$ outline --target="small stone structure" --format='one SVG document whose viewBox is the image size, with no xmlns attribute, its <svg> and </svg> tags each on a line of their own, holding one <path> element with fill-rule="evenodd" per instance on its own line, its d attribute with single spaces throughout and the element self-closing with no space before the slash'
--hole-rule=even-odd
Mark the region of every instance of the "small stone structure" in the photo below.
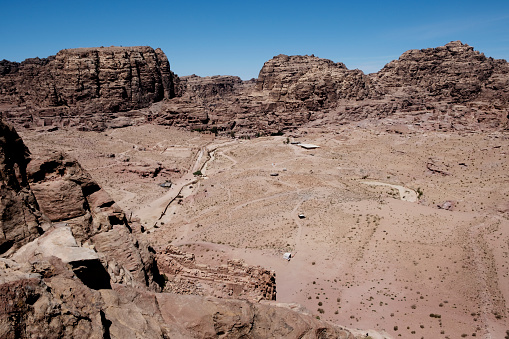
<svg viewBox="0 0 509 339">
<path fill-rule="evenodd" d="M 157 262 L 160 273 L 166 276 L 166 284 L 164 290 L 172 293 L 211 296 L 222 298 L 232 298 L 256 301 L 265 300 L 276 300 L 276 291 L 275 272 L 267 270 L 259 266 L 251 266 L 246 264 L 241 260 L 228 260 L 226 264 L 214 267 L 196 263 L 194 254 L 184 252 L 174 246 L 168 246 L 166 249 L 157 254 Z"/>
</svg>

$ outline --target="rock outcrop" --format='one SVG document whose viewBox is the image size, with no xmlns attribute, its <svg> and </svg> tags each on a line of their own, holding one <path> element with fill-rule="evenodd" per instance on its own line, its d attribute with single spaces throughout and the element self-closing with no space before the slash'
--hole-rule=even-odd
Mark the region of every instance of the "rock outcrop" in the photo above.
<svg viewBox="0 0 509 339">
<path fill-rule="evenodd" d="M 133 233 L 133 228 L 141 228 L 139 224 L 129 222 L 121 209 L 111 198 L 108 193 L 104 191 L 76 161 L 60 153 L 54 153 L 45 157 L 34 159 L 27 168 L 31 187 L 42 211 L 51 221 L 63 223 L 71 228 L 73 235 L 79 243 L 94 247 L 99 253 L 104 266 L 111 276 L 113 282 L 127 284 L 133 286 L 148 286 L 158 290 L 157 280 L 161 278 L 158 273 L 153 254 L 149 252 L 147 244 L 140 244 L 140 240 Z"/>
<path fill-rule="evenodd" d="M 43 232 L 41 227 L 44 222 L 38 208 L 37 202 L 32 192 L 29 187 L 26 172 L 27 165 L 30 160 L 29 155 L 29 151 L 15 130 L 0 119 L 0 235 L 0 256 L 10 250 L 14 250 L 37 237 Z"/>
<path fill-rule="evenodd" d="M 278 55 L 265 63 L 260 72 L 256 84 L 256 91 L 267 92 L 271 101 L 277 105 L 290 105 L 294 109 L 304 108 L 313 111 L 336 106 L 337 102 L 342 99 L 361 100 L 375 96 L 377 92 L 370 78 L 361 71 L 357 70 L 348 70 L 343 63 L 335 63 L 331 60 L 318 58 L 313 55 L 309 56 L 296 56 Z"/>
<path fill-rule="evenodd" d="M 348 70 L 344 64 L 312 56 L 295 56 L 279 55 L 264 63 L 257 80 L 244 81 L 234 76 L 199 77 L 195 75 L 178 78 L 170 71 L 168 62 L 162 51 L 144 47 L 117 47 L 64 50 L 46 59 L 29 59 L 19 64 L 6 61 L 0 62 L 0 103 L 9 104 L 3 114 L 9 119 L 23 126 L 74 126 L 83 130 L 101 130 L 148 122 L 222 134 L 247 137 L 279 133 L 306 125 L 344 124 L 365 119 L 381 120 L 386 118 L 385 124 L 411 124 L 417 127 L 436 130 L 493 129 L 508 129 L 509 89 L 509 64 L 505 61 L 486 57 L 467 45 L 456 40 L 441 47 L 407 51 L 400 58 L 389 63 L 380 72 L 367 75 L 359 70 Z"/>
<path fill-rule="evenodd" d="M 406 51 L 400 58 L 389 63 L 379 72 L 372 75 L 374 80 L 385 91 L 385 101 L 389 100 L 393 105 L 386 105 L 390 115 L 406 115 L 407 122 L 435 129 L 449 130 L 478 129 L 508 129 L 509 107 L 509 64 L 504 60 L 497 60 L 490 58 L 459 41 L 454 41 L 440 47 Z"/>
<path fill-rule="evenodd" d="M 293 309 L 285 305 L 253 303 L 241 300 L 232 300 L 166 293 L 154 293 L 119 285 L 111 289 L 93 290 L 83 284 L 58 260 L 38 262 L 36 266 L 22 266 L 12 261 L 3 259 L 0 264 L 0 337 L 7 338 L 137 338 L 264 338 L 272 337 L 287 338 L 327 338 L 354 339 L 353 335 L 345 329 L 318 320 L 297 308 Z M 16 278 L 7 280 L 3 279 L 5 274 Z"/>
<path fill-rule="evenodd" d="M 486 57 L 469 46 L 456 41 L 441 47 L 405 52 L 400 58 L 387 64 L 380 72 L 367 75 L 358 70 L 348 70 L 344 64 L 311 56 L 294 56 L 278 55 L 264 64 L 256 81 L 232 81 L 230 77 L 199 78 L 195 76 L 184 81 L 183 95 L 164 104 L 162 110 L 153 117 L 156 123 L 186 127 L 193 129 L 240 136 L 251 136 L 278 133 L 311 123 L 315 125 L 341 124 L 368 119 L 383 121 L 387 124 L 412 124 L 417 127 L 434 130 L 503 129 L 508 127 L 509 97 L 509 64 L 504 60 L 496 60 Z"/>
<path fill-rule="evenodd" d="M 509 79 L 501 80 L 503 73 L 507 74 L 508 67 L 507 62 L 490 58 L 459 41 L 454 41 L 440 47 L 417 50 L 410 50 L 402 54 L 400 58 L 389 63 L 380 71 L 376 74 L 376 78 L 388 93 L 393 93 L 401 89 L 414 89 L 414 95 L 418 95 L 434 101 L 441 100 L 447 100 L 456 103 L 464 103 L 488 97 L 497 97 L 492 91 L 499 91 L 498 104 L 506 104 L 509 98 L 507 86 Z"/>
</svg>

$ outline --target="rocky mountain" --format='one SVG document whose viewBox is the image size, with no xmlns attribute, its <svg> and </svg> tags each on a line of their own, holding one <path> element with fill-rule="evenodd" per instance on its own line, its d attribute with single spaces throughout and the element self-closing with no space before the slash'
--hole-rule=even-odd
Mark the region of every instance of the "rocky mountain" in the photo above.
<svg viewBox="0 0 509 339">
<path fill-rule="evenodd" d="M 0 261 L 0 338 L 186 338 L 201 337 L 256 338 L 278 337 L 293 338 L 355 338 L 350 332 L 340 327 L 320 321 L 295 305 L 281 305 L 270 301 L 275 293 L 274 274 L 259 268 L 246 266 L 239 262 L 230 262 L 231 269 L 200 267 L 193 262 L 192 255 L 176 250 L 157 253 L 141 236 L 143 230 L 139 224 L 127 219 L 122 211 L 109 196 L 76 161 L 62 154 L 56 153 L 30 160 L 28 150 L 14 129 L 0 120 L 0 226 L 2 231 Z M 202 280 L 212 282 L 198 293 L 160 293 L 168 280 L 171 284 L 170 291 L 175 292 L 175 276 L 185 277 L 187 283 L 197 286 L 200 280 L 193 279 L 199 268 L 205 275 Z M 267 299 L 265 303 L 226 298 L 228 293 L 218 298 L 209 296 L 218 291 L 206 291 L 217 287 L 214 283 L 224 289 L 231 285 L 233 298 L 246 286 L 248 299 Z M 155 258 L 156 254 L 170 278 L 161 275 Z M 227 276 L 232 276 L 230 285 Z"/>
<path fill-rule="evenodd" d="M 359 70 L 348 70 L 343 63 L 335 63 L 330 60 L 318 58 L 313 55 L 309 56 L 296 56 L 278 55 L 265 63 L 260 72 L 256 84 L 256 91 L 267 92 L 271 101 L 275 103 L 289 103 L 294 102 L 298 108 L 303 105 L 306 109 L 315 111 L 335 106 L 336 102 L 341 99 L 363 100 L 377 95 L 377 90 L 369 77 Z"/>
<path fill-rule="evenodd" d="M 175 96 L 174 75 L 170 70 L 168 59 L 160 49 L 155 50 L 149 47 L 101 47 L 99 48 L 83 48 L 63 50 L 46 59 L 28 59 L 18 64 L 5 61 L 0 62 L 0 102 L 25 107 L 26 113 L 32 113 L 38 116 L 67 116 L 69 119 L 78 115 L 101 114 L 132 110 L 147 107 L 153 103 Z"/>
<path fill-rule="evenodd" d="M 250 136 L 279 133 L 311 123 L 315 125 L 341 124 L 370 119 L 380 120 L 387 124 L 400 123 L 431 130 L 504 129 L 508 127 L 509 85 L 509 66 L 506 61 L 489 58 L 465 44 L 455 40 L 441 47 L 407 51 L 400 58 L 389 63 L 380 72 L 367 75 L 358 70 L 348 70 L 344 64 L 312 56 L 276 56 L 264 64 L 257 79 L 248 81 L 232 76 L 199 77 L 194 75 L 179 78 L 170 71 L 167 59 L 163 52 L 146 47 L 119 47 L 65 50 L 48 59 L 29 59 L 19 64 L 6 61 L 0 62 L 0 101 L 4 103 L 3 114 L 10 120 L 24 126 L 73 126 L 87 130 L 99 130 L 149 122 L 223 134 Z"/>
<path fill-rule="evenodd" d="M 444 46 L 419 50 L 411 50 L 406 52 L 398 59 L 387 64 L 375 77 L 388 93 L 393 93 L 402 88 L 414 88 L 420 96 L 440 100 L 448 100 L 455 103 L 464 103 L 473 101 L 477 99 L 496 98 L 498 102 L 494 104 L 502 105 L 507 104 L 508 96 L 507 84 L 508 79 L 503 79 L 503 75 L 507 74 L 508 68 L 507 61 L 490 58 L 459 41 L 454 41 Z M 498 91 L 498 96 L 494 93 Z"/>
</svg>

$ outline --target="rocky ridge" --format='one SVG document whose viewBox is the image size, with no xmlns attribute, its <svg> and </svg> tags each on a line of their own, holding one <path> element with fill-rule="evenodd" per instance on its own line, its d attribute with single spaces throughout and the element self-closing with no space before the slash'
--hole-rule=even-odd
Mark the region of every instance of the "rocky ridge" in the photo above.
<svg viewBox="0 0 509 339">
<path fill-rule="evenodd" d="M 158 292 L 165 283 L 158 271 L 153 249 L 140 238 L 140 226 L 129 220 L 108 195 L 81 167 L 76 161 L 56 152 L 45 159 L 36 157 L 28 166 L 28 150 L 13 128 L 0 121 L 0 155 L 2 210 L 0 223 L 4 236 L 0 263 L 0 338 L 59 338 L 63 337 L 84 338 L 184 338 L 195 337 L 264 338 L 270 336 L 304 338 L 353 338 L 352 334 L 338 326 L 319 321 L 295 305 L 255 303 L 250 301 Z M 27 217 L 30 223 L 17 214 L 20 208 Z M 14 159 L 10 150 L 22 150 Z"/>
<path fill-rule="evenodd" d="M 62 51 L 47 59 L 29 59 L 20 64 L 4 61 L 0 62 L 0 98 L 4 103 L 3 113 L 9 120 L 24 126 L 57 126 L 74 125 L 81 129 L 98 130 L 148 122 L 216 133 L 250 137 L 278 133 L 307 125 L 318 126 L 356 122 L 366 119 L 375 120 L 387 125 L 404 124 L 427 130 L 449 130 L 504 129 L 508 127 L 509 85 L 509 64 L 505 61 L 486 57 L 458 40 L 439 47 L 407 51 L 397 60 L 392 61 L 377 73 L 367 75 L 358 70 L 348 70 L 344 64 L 312 56 L 276 56 L 264 64 L 257 79 L 245 81 L 233 76 L 198 77 L 194 75 L 179 78 L 170 71 L 166 56 L 161 50 L 154 51 L 148 47 L 79 49 Z"/>
</svg>

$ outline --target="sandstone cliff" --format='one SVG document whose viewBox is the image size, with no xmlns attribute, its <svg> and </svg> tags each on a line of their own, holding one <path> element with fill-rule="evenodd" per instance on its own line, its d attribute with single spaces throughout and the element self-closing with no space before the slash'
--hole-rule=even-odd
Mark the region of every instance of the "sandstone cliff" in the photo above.
<svg viewBox="0 0 509 339">
<path fill-rule="evenodd" d="M 79 114 L 85 112 L 105 113 L 131 110 L 146 107 L 155 102 L 175 96 L 174 77 L 165 54 L 160 49 L 154 50 L 149 47 L 102 47 L 100 48 L 83 48 L 63 50 L 46 59 L 27 59 L 19 64 L 3 61 L 0 65 L 0 100 L 36 110 L 50 107 L 59 108 L 61 113 Z"/>
<path fill-rule="evenodd" d="M 148 122 L 228 135 L 246 136 L 268 135 L 294 129 L 307 124 L 322 125 L 351 123 L 365 119 L 375 119 L 387 124 L 400 123 L 431 130 L 502 129 L 508 128 L 509 90 L 509 65 L 506 61 L 488 58 L 468 45 L 455 41 L 440 47 L 407 51 L 400 58 L 389 63 L 378 73 L 367 75 L 358 70 L 348 70 L 344 64 L 312 56 L 276 56 L 264 64 L 257 80 L 245 81 L 233 76 L 198 77 L 194 75 L 179 78 L 170 71 L 168 62 L 163 52 L 146 47 L 118 47 L 66 50 L 46 59 L 29 59 L 19 64 L 6 61 L 0 62 L 0 102 L 11 105 L 2 111 L 7 119 L 27 127 L 40 126 L 73 126 L 85 130 L 100 130 Z"/>
<path fill-rule="evenodd" d="M 343 63 L 335 63 L 330 60 L 318 58 L 314 56 L 296 56 L 278 55 L 265 63 L 260 72 L 256 84 L 256 90 L 268 93 L 270 100 L 275 103 L 295 103 L 296 108 L 303 107 L 309 110 L 317 110 L 335 106 L 338 100 L 345 99 L 361 100 L 371 97 L 376 96 L 377 92 L 370 78 L 361 71 L 357 70 L 348 70 Z"/>
<path fill-rule="evenodd" d="M 509 91 L 508 62 L 489 58 L 467 45 L 457 41 L 439 47 L 405 52 L 400 58 L 387 64 L 380 72 L 367 75 L 358 70 L 348 70 L 344 64 L 311 56 L 294 56 L 278 55 L 265 63 L 255 83 L 236 81 L 225 87 L 225 82 L 233 77 L 191 78 L 192 86 L 187 86 L 181 97 L 170 100 L 155 117 L 154 122 L 191 128 L 198 130 L 208 130 L 217 133 L 251 136 L 278 133 L 311 123 L 315 125 L 342 124 L 368 119 L 384 120 L 388 124 L 412 124 L 424 129 L 440 130 L 487 129 L 503 129 L 508 127 Z"/>
</svg>

